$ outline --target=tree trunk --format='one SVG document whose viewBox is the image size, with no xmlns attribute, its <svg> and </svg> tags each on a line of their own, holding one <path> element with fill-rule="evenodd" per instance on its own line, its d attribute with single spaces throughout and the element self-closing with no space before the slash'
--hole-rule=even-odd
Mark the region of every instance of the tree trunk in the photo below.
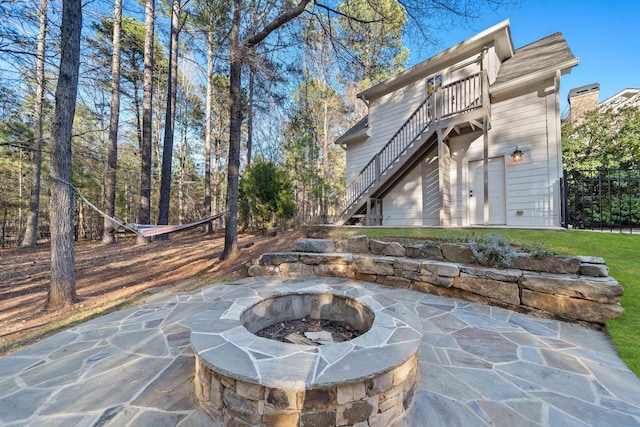
<svg viewBox="0 0 640 427">
<path fill-rule="evenodd" d="M 178 223 L 180 224 L 185 223 L 185 184 L 186 178 L 185 180 L 186 159 L 188 155 L 188 149 L 186 137 L 187 130 L 184 121 L 180 127 L 179 161 L 178 184 Z"/>
<path fill-rule="evenodd" d="M 302 13 L 311 0 L 301 0 L 297 5 L 293 5 L 277 16 L 260 30 L 248 38 L 241 45 L 238 34 L 240 21 L 240 0 L 233 0 L 233 13 L 230 40 L 230 128 L 228 162 L 227 211 L 225 217 L 225 246 L 220 259 L 230 259 L 238 256 L 237 227 L 238 197 L 239 191 L 238 185 L 241 132 L 241 123 L 242 117 L 240 105 L 241 99 L 241 71 L 244 53 L 254 48 L 273 32 Z"/>
<path fill-rule="evenodd" d="M 230 130 L 228 156 L 227 191 L 225 222 L 225 246 L 221 258 L 223 260 L 236 258 L 239 252 L 237 238 L 237 220 L 239 189 L 238 185 L 241 130 L 241 121 L 242 121 L 240 104 L 241 100 L 241 74 L 242 62 L 238 35 L 240 19 L 240 0 L 233 0 L 233 14 L 230 41 Z"/>
<path fill-rule="evenodd" d="M 329 153 L 329 117 L 327 96 L 325 93 L 323 103 L 323 130 L 322 165 L 323 176 L 322 177 L 321 206 L 321 211 L 322 221 L 326 224 L 328 215 L 328 205 L 327 194 L 329 178 L 329 168 L 330 164 Z M 327 92 L 326 84 L 323 88 L 323 92 Z"/>
<path fill-rule="evenodd" d="M 253 109 L 254 87 L 255 83 L 255 67 L 253 63 L 254 59 L 253 57 L 249 65 L 249 88 L 248 92 L 247 119 L 247 139 L 246 146 L 247 150 L 246 157 L 246 168 L 250 167 L 252 158 L 252 147 L 253 125 L 254 112 Z"/>
<path fill-rule="evenodd" d="M 114 10 L 112 68 L 112 76 L 109 133 L 107 163 L 108 161 L 106 189 L 105 212 L 111 217 L 115 216 L 116 185 L 117 167 L 118 133 L 120 102 L 120 65 L 122 6 L 122 0 L 116 0 Z M 102 240 L 104 244 L 110 244 L 115 242 L 114 225 L 112 221 L 105 217 L 104 220 L 103 235 Z"/>
<path fill-rule="evenodd" d="M 0 246 L 3 250 L 5 248 L 6 230 L 6 223 L 7 213 L 7 209 L 6 207 L 3 211 L 2 231 L 1 238 L 1 246 Z"/>
<path fill-rule="evenodd" d="M 87 230 L 84 209 L 84 205 L 81 201 L 78 205 L 77 233 L 76 240 L 86 240 L 87 236 Z"/>
<path fill-rule="evenodd" d="M 215 212 L 220 212 L 222 208 L 221 197 L 221 186 L 222 178 L 221 174 L 220 165 L 222 158 L 222 141 L 220 137 L 216 137 L 214 143 L 214 166 L 213 164 L 214 172 L 213 182 L 214 186 L 214 193 L 213 195 Z M 220 125 L 219 129 L 223 127 Z"/>
<path fill-rule="evenodd" d="M 136 79 L 132 81 L 133 89 L 133 97 L 135 114 L 136 132 L 136 138 L 140 147 L 142 144 L 142 118 L 141 109 L 139 81 Z M 144 95 L 144 86 L 143 88 L 143 97 Z"/>
<path fill-rule="evenodd" d="M 51 282 L 45 308 L 56 308 L 76 302 L 75 265 L 73 242 L 73 227 L 74 193 L 70 184 L 72 177 L 71 144 L 73 120 L 75 113 L 79 69 L 80 43 L 82 24 L 82 4 L 80 0 L 63 0 L 61 32 L 61 53 L 59 77 L 55 97 L 55 110 L 51 130 L 50 150 L 51 154 L 51 174 L 56 178 L 52 180 L 50 209 L 51 225 Z"/>
<path fill-rule="evenodd" d="M 140 149 L 141 164 L 140 185 L 140 204 L 138 214 L 138 222 L 141 224 L 150 224 L 150 216 L 151 184 L 152 158 L 152 134 L 153 82 L 153 57 L 154 21 L 155 7 L 154 0 L 146 0 L 145 7 L 145 26 L 144 59 L 143 90 L 143 94 L 142 143 Z M 137 240 L 137 244 L 147 244 L 149 239 L 138 235 Z"/>
<path fill-rule="evenodd" d="M 206 217 L 212 215 L 211 190 L 211 167 L 212 145 L 211 136 L 212 118 L 213 78 L 214 34 L 214 23 L 213 14 L 210 12 L 209 17 L 207 36 L 207 83 L 206 94 L 205 117 L 205 183 L 204 208 Z M 206 233 L 213 233 L 213 222 L 208 222 L 206 226 Z"/>
<path fill-rule="evenodd" d="M 159 207 L 158 224 L 168 225 L 170 200 L 173 147 L 175 124 L 176 95 L 177 83 L 178 61 L 178 45 L 180 2 L 179 0 L 172 0 L 171 28 L 170 51 L 168 78 L 168 85 L 164 135 Z M 167 234 L 158 237 L 161 239 L 167 239 Z"/>
<path fill-rule="evenodd" d="M 45 74 L 44 70 L 45 60 L 45 50 L 47 27 L 47 0 L 40 0 L 40 26 L 38 40 L 36 71 L 36 90 L 34 112 L 34 132 L 35 148 L 33 152 L 32 167 L 32 178 L 30 198 L 29 212 L 26 224 L 25 234 L 21 245 L 24 247 L 37 245 L 37 236 L 39 216 L 41 177 L 42 149 L 44 145 L 43 136 L 43 106 L 45 87 Z"/>
</svg>

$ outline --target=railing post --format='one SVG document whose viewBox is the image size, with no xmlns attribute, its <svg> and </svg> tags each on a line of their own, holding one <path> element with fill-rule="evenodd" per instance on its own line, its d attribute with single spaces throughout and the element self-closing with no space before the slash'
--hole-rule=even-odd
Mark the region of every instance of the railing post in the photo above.
<svg viewBox="0 0 640 427">
<path fill-rule="evenodd" d="M 374 166 L 375 180 L 377 183 L 380 179 L 380 169 L 381 171 L 380 164 L 380 154 L 378 151 L 375 156 Z"/>
<path fill-rule="evenodd" d="M 481 101 L 483 106 L 486 110 L 488 115 L 490 112 L 489 89 L 487 70 L 482 70 L 481 84 L 482 92 L 482 97 Z"/>
<path fill-rule="evenodd" d="M 434 120 L 439 120 L 441 111 L 440 110 L 440 104 L 442 101 L 442 87 L 440 87 L 433 91 L 433 106 L 434 110 L 433 115 Z"/>
</svg>

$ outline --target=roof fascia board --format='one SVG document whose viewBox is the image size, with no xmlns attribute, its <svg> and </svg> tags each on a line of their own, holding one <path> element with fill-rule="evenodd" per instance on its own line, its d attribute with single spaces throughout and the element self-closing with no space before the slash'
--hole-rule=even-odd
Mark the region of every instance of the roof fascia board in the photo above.
<svg viewBox="0 0 640 427">
<path fill-rule="evenodd" d="M 351 143 L 366 140 L 369 136 L 368 128 L 366 128 L 354 134 L 353 134 L 346 137 L 342 137 L 338 138 L 335 142 L 335 144 L 343 145 L 343 144 L 347 145 Z"/>
<path fill-rule="evenodd" d="M 561 74 L 565 74 L 570 71 L 571 68 L 577 66 L 580 58 L 575 57 L 556 66 L 551 67 L 505 82 L 491 86 L 489 89 L 490 94 L 494 96 L 500 96 L 506 93 L 519 88 L 533 81 L 545 80 L 545 78 L 554 77 L 557 70 L 561 71 Z"/>
<path fill-rule="evenodd" d="M 476 50 L 480 52 L 483 47 L 491 42 L 505 38 L 509 41 L 506 46 L 502 43 L 496 43 L 496 49 L 500 48 L 499 56 L 501 60 L 511 57 L 514 53 L 513 43 L 511 38 L 510 23 L 507 19 L 485 30 L 462 42 L 447 49 L 385 81 L 378 84 L 364 91 L 360 92 L 357 96 L 364 100 L 369 100 L 378 98 L 392 91 L 439 71 L 447 66 L 451 66 L 459 58 L 472 53 Z"/>
<path fill-rule="evenodd" d="M 496 37 L 496 53 L 502 63 L 507 59 L 513 57 L 515 53 L 515 46 L 514 48 L 510 27 L 508 24 L 504 29 L 505 33 L 505 38 L 500 38 Z"/>
</svg>

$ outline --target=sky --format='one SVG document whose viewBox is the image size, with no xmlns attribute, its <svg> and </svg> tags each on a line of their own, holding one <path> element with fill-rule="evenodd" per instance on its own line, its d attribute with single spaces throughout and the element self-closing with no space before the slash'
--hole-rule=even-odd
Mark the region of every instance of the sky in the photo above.
<svg viewBox="0 0 640 427">
<path fill-rule="evenodd" d="M 439 45 L 435 50 L 413 49 L 409 43 L 411 53 L 409 67 L 416 64 L 438 52 L 456 44 L 504 20 L 509 18 L 514 48 L 518 48 L 556 32 L 562 33 L 574 55 L 579 58 L 579 65 L 573 68 L 570 74 L 563 75 L 561 79 L 561 102 L 563 111 L 568 107 L 567 96 L 571 89 L 596 82 L 600 84 L 600 102 L 626 88 L 640 88 L 640 0 L 554 0 L 522 0 L 516 5 L 501 6 L 497 11 L 486 8 L 479 18 L 469 21 L 467 25 L 461 25 L 451 29 L 448 33 L 438 33 Z"/>
</svg>

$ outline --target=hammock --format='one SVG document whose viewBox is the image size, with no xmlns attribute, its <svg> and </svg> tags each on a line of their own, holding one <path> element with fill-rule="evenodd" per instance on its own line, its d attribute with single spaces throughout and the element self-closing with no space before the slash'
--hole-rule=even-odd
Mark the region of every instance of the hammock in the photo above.
<svg viewBox="0 0 640 427">
<path fill-rule="evenodd" d="M 193 228 L 208 222 L 222 217 L 225 213 L 218 213 L 218 214 L 210 216 L 188 224 L 172 225 L 150 225 L 123 223 L 117 224 L 120 226 L 112 232 L 117 232 L 121 227 L 125 231 L 134 233 L 144 237 L 151 237 L 159 235 L 166 234 L 183 230 Z"/>
<path fill-rule="evenodd" d="M 81 194 L 71 183 L 52 175 L 49 176 L 54 179 L 69 186 L 77 195 L 81 199 L 90 207 L 103 216 L 118 226 L 111 232 L 114 233 L 121 229 L 145 237 L 151 237 L 170 233 L 195 227 L 222 217 L 226 212 L 216 214 L 188 224 L 172 225 L 152 225 L 134 224 L 126 223 L 114 217 L 110 216 L 98 208 Z"/>
</svg>

